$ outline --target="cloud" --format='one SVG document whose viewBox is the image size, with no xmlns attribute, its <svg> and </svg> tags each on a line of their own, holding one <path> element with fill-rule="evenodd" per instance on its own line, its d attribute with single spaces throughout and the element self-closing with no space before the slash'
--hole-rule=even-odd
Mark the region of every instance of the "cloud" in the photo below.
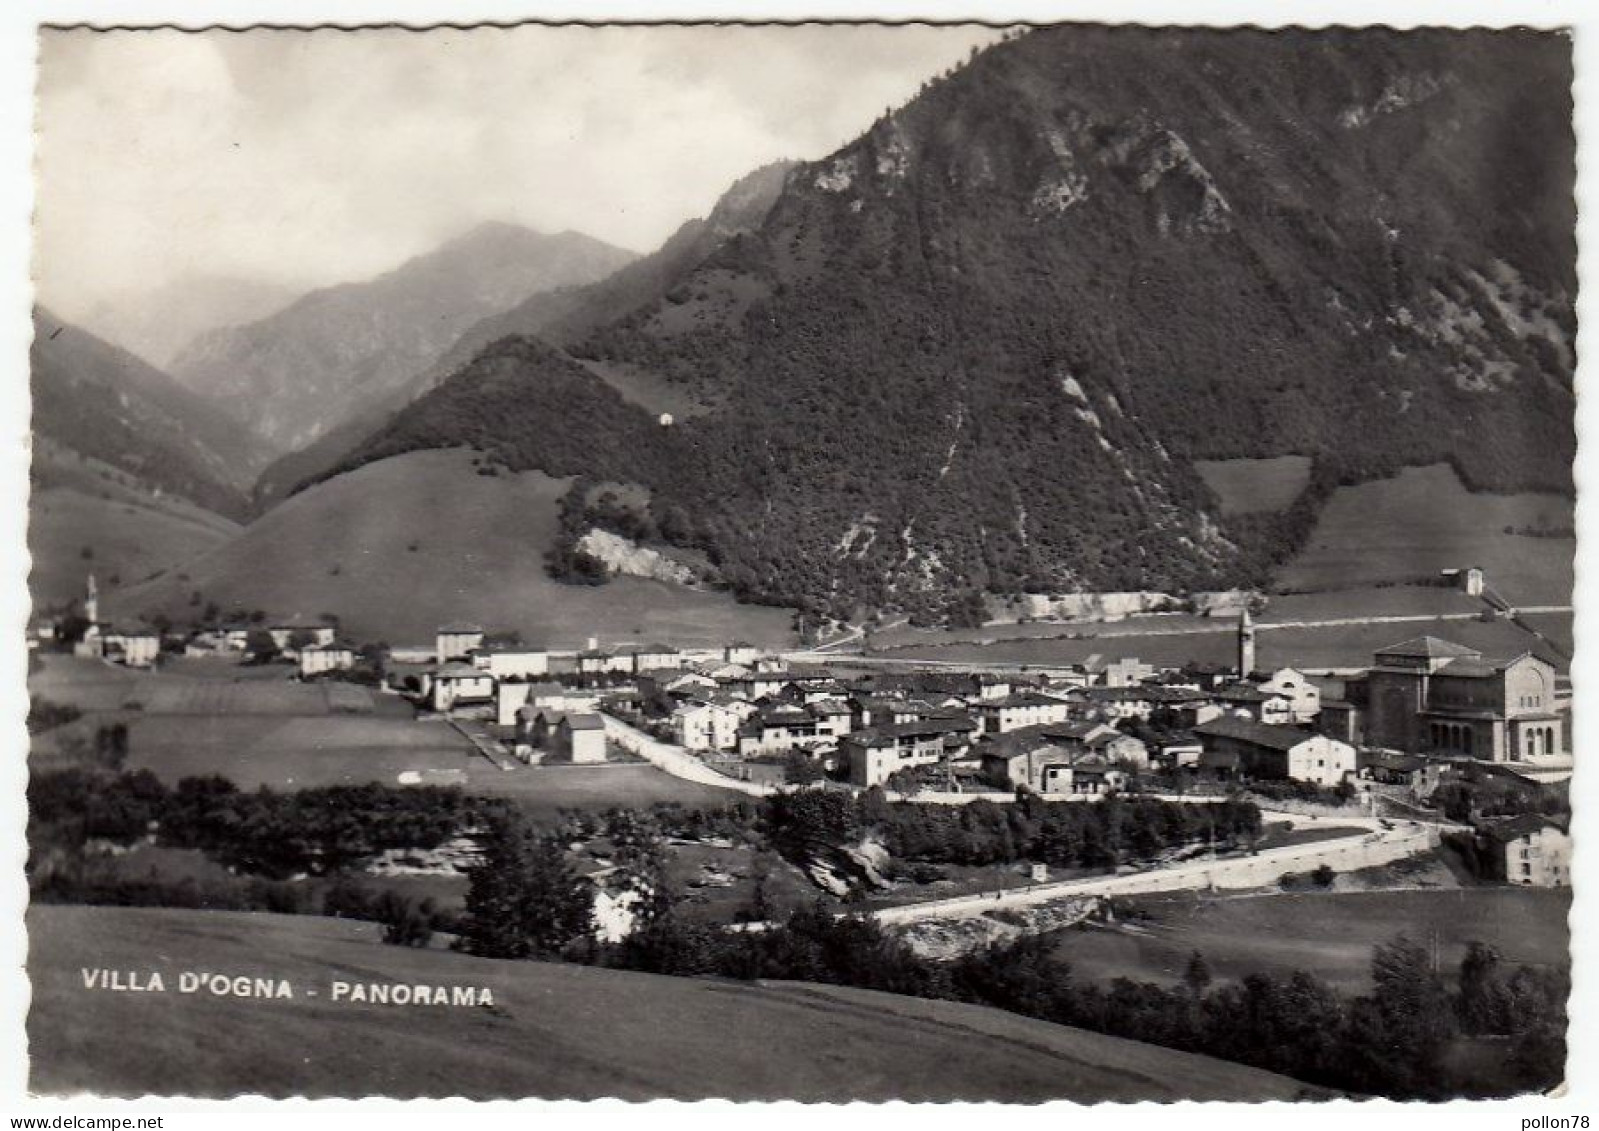
<svg viewBox="0 0 1599 1131">
<path fill-rule="evenodd" d="M 610 27 L 427 32 L 260 30 L 244 33 L 46 31 L 42 33 L 38 109 L 36 273 L 43 298 L 66 316 L 194 273 L 271 280 L 305 288 L 372 276 L 486 219 L 510 220 L 545 230 L 575 229 L 640 251 L 652 249 L 688 217 L 704 214 L 733 179 L 771 159 L 823 157 L 994 33 L 974 27 Z"/>
</svg>

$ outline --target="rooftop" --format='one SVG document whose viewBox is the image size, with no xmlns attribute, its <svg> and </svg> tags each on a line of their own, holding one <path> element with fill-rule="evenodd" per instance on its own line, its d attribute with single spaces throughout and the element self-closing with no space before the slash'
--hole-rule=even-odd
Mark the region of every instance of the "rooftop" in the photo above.
<svg viewBox="0 0 1599 1131">
<path fill-rule="evenodd" d="M 1480 653 L 1473 649 L 1439 638 L 1428 635 L 1424 635 L 1382 648 L 1374 654 L 1379 657 L 1388 656 L 1434 659 L 1451 658 L 1480 657 Z"/>
<path fill-rule="evenodd" d="M 1244 742 L 1260 747 L 1285 752 L 1316 736 L 1312 733 L 1294 728 L 1253 722 L 1248 720 L 1223 717 L 1206 722 L 1195 728 L 1195 732 L 1202 737 L 1222 737 Z"/>
</svg>

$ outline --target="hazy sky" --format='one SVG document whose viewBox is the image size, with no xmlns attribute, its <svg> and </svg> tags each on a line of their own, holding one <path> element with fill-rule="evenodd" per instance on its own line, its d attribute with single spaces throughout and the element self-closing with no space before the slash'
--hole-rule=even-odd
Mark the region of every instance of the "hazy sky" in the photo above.
<svg viewBox="0 0 1599 1131">
<path fill-rule="evenodd" d="M 115 296 L 192 275 L 242 276 L 308 287 L 372 276 L 486 219 L 510 220 L 548 231 L 572 228 L 638 251 L 652 250 L 686 218 L 704 214 L 733 179 L 775 158 L 818 158 L 861 132 L 880 112 L 996 34 L 983 28 L 528 28 L 468 31 L 43 32 L 40 42 L 36 275 L 41 299 L 69 318 Z"/>
</svg>

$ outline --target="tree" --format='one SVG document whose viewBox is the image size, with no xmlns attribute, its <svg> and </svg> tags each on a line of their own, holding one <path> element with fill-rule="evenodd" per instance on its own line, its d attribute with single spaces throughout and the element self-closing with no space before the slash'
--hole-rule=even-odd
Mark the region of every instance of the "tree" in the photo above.
<svg viewBox="0 0 1599 1131">
<path fill-rule="evenodd" d="M 1183 981 L 1194 998 L 1201 998 L 1212 982 L 1213 978 L 1211 971 L 1201 952 L 1196 949 L 1191 954 L 1184 972 Z"/>
<path fill-rule="evenodd" d="M 790 785 L 805 786 L 819 782 L 824 776 L 820 763 L 803 750 L 791 749 L 784 754 L 782 761 L 785 782 Z"/>
<path fill-rule="evenodd" d="M 288 649 L 297 653 L 315 645 L 317 640 L 316 633 L 306 628 L 296 628 L 289 635 L 287 639 Z"/>
<path fill-rule="evenodd" d="M 1509 996 L 1501 975 L 1501 956 L 1497 949 L 1474 939 L 1469 945 L 1458 974 L 1460 1020 L 1465 1031 L 1475 1034 L 1503 1034 L 1509 1031 Z"/>
<path fill-rule="evenodd" d="M 418 948 L 426 948 L 432 940 L 434 907 L 432 900 L 427 898 L 417 903 L 391 890 L 386 890 L 379 896 L 374 909 L 375 917 L 384 926 L 383 941 L 390 945 Z"/>
<path fill-rule="evenodd" d="M 592 927 L 592 895 L 588 884 L 572 868 L 559 837 L 543 834 L 519 815 L 498 814 L 490 823 L 484 839 L 481 863 L 470 871 L 463 932 L 463 948 L 476 955 L 505 958 L 553 957 L 577 940 L 590 934 Z"/>
<path fill-rule="evenodd" d="M 246 635 L 245 651 L 258 663 L 267 663 L 279 656 L 279 650 L 275 640 L 270 633 L 263 629 L 253 628 Z"/>
</svg>

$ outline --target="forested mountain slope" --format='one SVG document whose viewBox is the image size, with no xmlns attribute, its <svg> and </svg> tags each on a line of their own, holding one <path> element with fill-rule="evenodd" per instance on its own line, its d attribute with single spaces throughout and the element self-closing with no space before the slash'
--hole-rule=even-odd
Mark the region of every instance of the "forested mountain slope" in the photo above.
<svg viewBox="0 0 1599 1131">
<path fill-rule="evenodd" d="M 1516 32 L 1265 32 L 1063 26 L 1031 32 L 985 51 L 828 159 L 793 170 L 759 228 L 730 238 L 666 295 L 568 345 L 577 359 L 645 371 L 719 407 L 672 429 L 651 431 L 643 411 L 601 400 L 601 382 L 539 346 L 502 344 L 401 414 L 346 461 L 350 466 L 412 447 L 471 443 L 511 466 L 634 480 L 652 487 L 655 518 L 672 539 L 704 547 L 740 594 L 837 616 L 893 607 L 933 617 L 983 591 L 1176 588 L 1256 583 L 1297 544 L 1330 486 L 1447 459 L 1474 490 L 1572 490 L 1574 275 L 1570 42 L 1557 35 Z M 1289 454 L 1313 456 L 1311 483 L 1287 512 L 1223 516 L 1192 460 Z"/>
</svg>

